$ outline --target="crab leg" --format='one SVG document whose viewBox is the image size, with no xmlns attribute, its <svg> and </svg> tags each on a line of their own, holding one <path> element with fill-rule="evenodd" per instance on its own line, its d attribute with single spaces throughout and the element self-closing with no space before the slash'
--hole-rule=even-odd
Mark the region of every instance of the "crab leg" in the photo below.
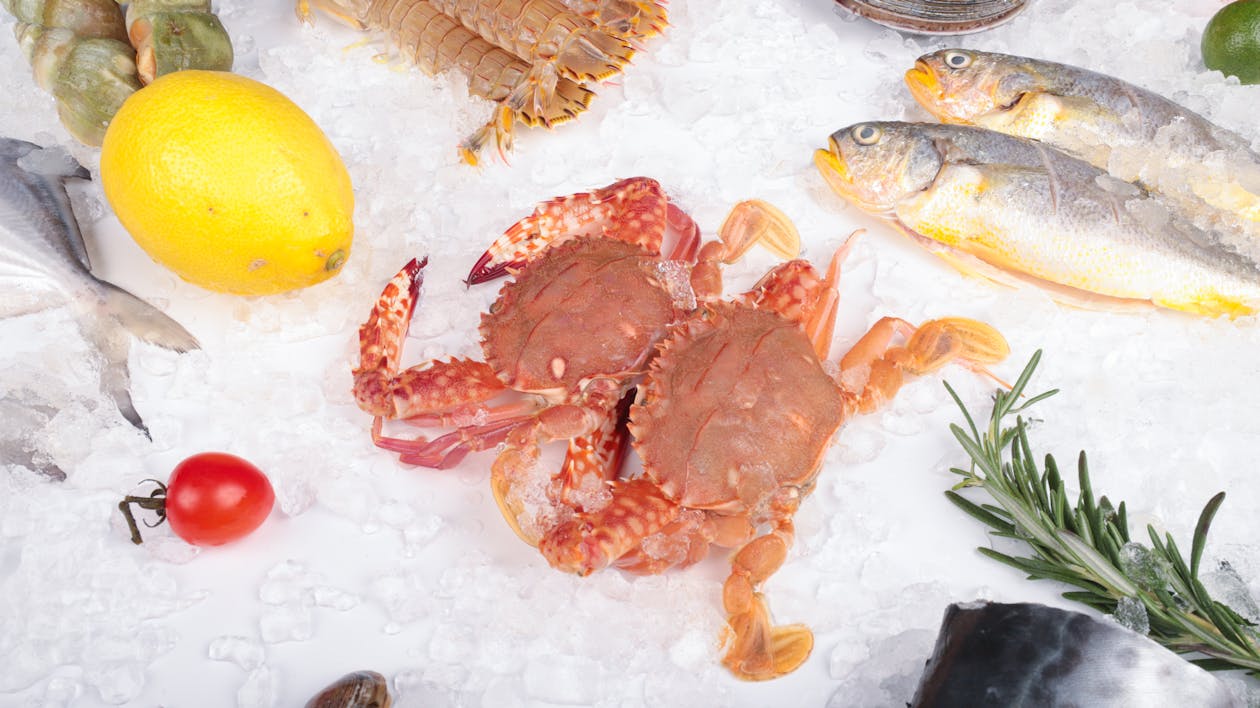
<svg viewBox="0 0 1260 708">
<path fill-rule="evenodd" d="M 355 398 L 361 409 L 374 415 L 394 419 L 447 410 L 462 403 L 485 401 L 504 389 L 488 364 L 465 359 L 435 360 L 398 373 L 401 352 L 418 297 L 427 260 L 411 259 L 386 286 L 366 322 L 359 330 L 360 364 L 353 372 Z"/>
<path fill-rule="evenodd" d="M 680 226 L 689 233 L 698 233 L 690 219 L 680 209 L 670 213 L 668 198 L 657 181 L 643 176 L 623 180 L 592 192 L 582 192 L 540 203 L 532 213 L 512 226 L 488 248 L 473 267 L 467 280 L 469 284 L 481 283 L 506 275 L 509 269 L 518 269 L 549 247 L 580 236 L 601 236 L 638 244 L 651 253 L 660 253 L 662 240 L 668 225 Z"/>
<path fill-rule="evenodd" d="M 800 251 L 800 237 L 792 221 L 779 209 L 761 200 L 745 200 L 734 206 L 720 228 L 718 240 L 705 243 L 700 249 L 690 277 L 690 285 L 700 301 L 712 301 L 722 296 L 721 264 L 735 264 L 753 245 L 760 244 L 780 257 L 794 258 Z"/>
<path fill-rule="evenodd" d="M 547 516 L 561 510 L 553 508 L 537 509 L 537 495 L 530 491 L 541 479 L 537 471 L 537 463 L 541 453 L 541 443 L 557 440 L 585 439 L 577 444 L 576 457 L 571 461 L 566 459 L 564 474 L 582 477 L 589 474 L 597 479 L 615 476 L 617 467 L 605 471 L 600 465 L 621 465 L 624 442 L 618 439 L 621 403 L 625 393 L 621 384 L 613 379 L 596 379 L 588 384 L 577 401 L 549 407 L 511 429 L 505 436 L 505 446 L 491 467 L 491 487 L 504 518 L 522 540 L 534 546 L 558 520 Z M 614 433 L 610 438 L 606 433 L 610 426 Z M 551 499 L 546 499 L 548 505 L 555 506 Z M 552 479 L 547 476 L 547 487 Z"/>
<path fill-rule="evenodd" d="M 403 462 L 445 469 L 456 464 L 469 452 L 488 448 L 501 443 L 512 429 L 535 418 L 537 403 L 520 402 L 491 407 L 483 403 L 504 391 L 504 387 L 486 363 L 464 359 L 436 360 L 397 373 L 401 351 L 419 294 L 425 261 L 413 259 L 386 285 L 367 322 L 360 328 L 360 365 L 354 371 L 354 392 L 357 403 L 365 411 L 374 415 L 373 440 L 379 447 L 400 453 Z M 479 420 L 476 425 L 468 425 L 431 441 L 424 439 L 409 440 L 381 435 L 383 418 L 408 420 L 418 425 Z"/>
<path fill-rule="evenodd" d="M 673 568 L 685 568 L 698 562 L 707 556 L 710 546 L 717 541 L 718 525 L 712 515 L 698 510 L 688 510 L 683 512 L 672 522 L 655 534 L 645 538 L 636 546 L 615 560 L 613 564 L 616 568 L 632 573 L 643 575 L 659 574 Z"/>
<path fill-rule="evenodd" d="M 781 566 L 794 539 L 794 526 L 792 518 L 800 501 L 799 491 L 792 487 L 771 503 L 775 514 L 770 533 L 757 537 L 742 547 L 731 559 L 731 572 L 723 588 L 723 603 L 728 616 L 731 642 L 722 663 L 739 678 L 746 680 L 768 680 L 791 672 L 807 659 L 813 647 L 813 634 L 807 627 L 800 624 L 773 626 L 765 599 L 758 589 Z"/>
<path fill-rule="evenodd" d="M 589 434 L 576 437 L 570 440 L 566 456 L 559 478 L 558 501 L 580 512 L 594 510 L 587 507 L 589 501 L 599 498 L 601 492 L 606 493 L 607 483 L 617 478 L 624 464 L 629 437 L 625 424 L 629 408 L 634 396 L 633 388 L 622 399 L 616 407 L 607 411 L 599 426 Z"/>
<path fill-rule="evenodd" d="M 839 377 L 842 385 L 853 397 L 857 410 L 864 413 L 875 410 L 892 398 L 903 385 L 905 373 L 915 376 L 932 372 L 951 362 L 956 362 L 975 371 L 993 377 L 984 366 L 1003 360 L 1009 353 L 1009 347 L 1001 334 L 985 323 L 965 318 L 944 318 L 930 321 L 917 328 L 898 318 L 884 317 L 875 324 L 841 360 Z M 889 343 L 898 333 L 908 338 L 905 346 L 893 346 Z"/>
<path fill-rule="evenodd" d="M 382 435 L 382 418 L 378 417 L 374 420 L 372 435 L 374 444 L 384 449 L 400 453 L 400 461 L 407 464 L 414 464 L 437 469 L 448 469 L 456 465 L 470 452 L 484 450 L 502 443 L 513 428 L 522 422 L 520 418 L 506 420 L 484 425 L 464 427 L 431 440 L 421 438 L 412 440 Z"/>
<path fill-rule="evenodd" d="M 820 359 L 825 359 L 829 353 L 839 298 L 836 287 L 842 263 L 850 253 L 859 231 L 851 235 L 834 254 L 825 276 L 821 277 L 811 264 L 803 260 L 795 260 L 779 265 L 766 274 L 743 298 L 743 302 L 754 307 L 771 310 L 783 317 L 800 325 L 809 337 Z"/>
</svg>

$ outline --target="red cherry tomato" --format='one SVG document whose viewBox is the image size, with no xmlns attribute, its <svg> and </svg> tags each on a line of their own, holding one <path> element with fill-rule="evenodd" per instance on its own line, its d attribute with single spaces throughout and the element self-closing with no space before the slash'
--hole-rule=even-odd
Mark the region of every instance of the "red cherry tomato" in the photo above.
<svg viewBox="0 0 1260 708">
<path fill-rule="evenodd" d="M 170 475 L 166 488 L 165 513 L 174 533 L 193 545 L 220 545 L 245 536 L 262 524 L 273 508 L 275 496 L 272 486 L 263 472 L 248 461 L 228 453 L 208 452 L 194 455 L 179 463 Z"/>
</svg>

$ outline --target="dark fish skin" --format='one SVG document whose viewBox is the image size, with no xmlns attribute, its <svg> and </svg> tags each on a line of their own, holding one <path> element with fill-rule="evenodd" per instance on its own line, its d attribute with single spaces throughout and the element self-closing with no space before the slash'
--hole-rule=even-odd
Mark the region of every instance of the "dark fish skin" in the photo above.
<svg viewBox="0 0 1260 708">
<path fill-rule="evenodd" d="M 1028 603 L 1010 604 L 978 602 L 952 605 L 946 610 L 937 642 L 912 702 L 913 708 L 1084 706 L 1103 708 L 1130 706 L 1195 706 L 1199 708 L 1228 708 L 1242 705 L 1223 682 L 1157 643 L 1114 622 L 1098 620 L 1084 614 Z"/>
<path fill-rule="evenodd" d="M 85 337 L 93 343 L 102 356 L 101 390 L 110 396 L 125 419 L 148 436 L 148 431 L 130 399 L 127 360 L 131 336 L 180 352 L 198 348 L 198 341 L 173 319 L 128 292 L 92 275 L 88 255 L 65 185 L 67 179 L 89 179 L 89 172 L 65 154 L 23 141 L 0 136 L 0 317 L 14 317 L 58 305 L 70 305 Z M 0 462 L 17 462 L 18 452 L 0 447 Z"/>
</svg>

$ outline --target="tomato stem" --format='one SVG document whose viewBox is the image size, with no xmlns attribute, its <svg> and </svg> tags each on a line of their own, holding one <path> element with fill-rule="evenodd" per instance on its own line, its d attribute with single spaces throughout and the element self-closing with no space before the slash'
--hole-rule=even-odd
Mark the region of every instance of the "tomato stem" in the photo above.
<svg viewBox="0 0 1260 708">
<path fill-rule="evenodd" d="M 167 486 L 159 480 L 147 479 L 142 482 L 153 482 L 159 486 L 148 497 L 127 495 L 118 505 L 130 529 L 132 543 L 139 545 L 143 542 L 130 505 L 134 504 L 143 509 L 155 511 L 159 519 L 155 524 L 145 521 L 145 525 L 151 528 L 161 525 L 166 519 L 166 500 Z"/>
</svg>

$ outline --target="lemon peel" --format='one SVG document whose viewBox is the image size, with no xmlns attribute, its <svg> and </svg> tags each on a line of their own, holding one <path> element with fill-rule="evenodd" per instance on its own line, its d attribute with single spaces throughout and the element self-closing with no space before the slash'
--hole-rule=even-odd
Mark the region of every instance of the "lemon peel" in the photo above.
<svg viewBox="0 0 1260 708">
<path fill-rule="evenodd" d="M 350 177 L 336 149 L 312 119 L 279 91 L 252 79 L 227 72 L 191 70 L 164 75 L 131 96 L 114 117 L 103 141 L 100 168 L 104 193 L 123 226 L 148 255 L 189 282 L 217 292 L 247 295 L 266 295 L 307 287 L 339 273 L 352 248 L 354 199 Z"/>
</svg>

